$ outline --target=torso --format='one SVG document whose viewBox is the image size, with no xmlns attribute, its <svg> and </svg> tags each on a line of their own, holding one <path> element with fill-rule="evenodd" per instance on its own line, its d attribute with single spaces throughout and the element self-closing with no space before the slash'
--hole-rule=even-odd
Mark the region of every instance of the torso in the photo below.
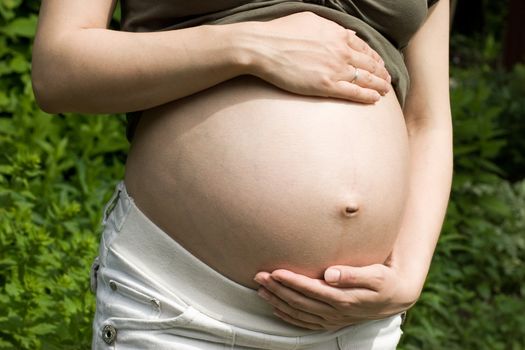
<svg viewBox="0 0 525 350">
<path fill-rule="evenodd" d="M 364 265 L 384 262 L 391 250 L 398 231 L 407 194 L 408 164 L 408 140 L 402 111 L 392 91 L 374 105 L 364 105 L 338 99 L 302 96 L 286 92 L 252 76 L 241 76 L 196 94 L 144 111 L 136 131 L 126 165 L 125 185 L 138 207 L 157 225 L 206 264 L 233 280 L 250 288 L 257 287 L 252 279 L 256 272 L 285 268 L 319 279 L 325 268 L 334 264 Z"/>
</svg>

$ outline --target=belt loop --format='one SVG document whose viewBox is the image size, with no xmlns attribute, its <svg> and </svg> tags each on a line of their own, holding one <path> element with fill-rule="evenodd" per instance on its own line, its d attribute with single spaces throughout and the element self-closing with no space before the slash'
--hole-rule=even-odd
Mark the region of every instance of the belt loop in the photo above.
<svg viewBox="0 0 525 350">
<path fill-rule="evenodd" d="M 115 207 L 120 195 L 121 191 L 120 186 L 120 182 L 118 183 L 116 187 L 112 196 L 108 202 L 105 206 L 103 210 L 103 215 L 102 226 L 106 225 L 109 216 L 111 212 Z"/>
<path fill-rule="evenodd" d="M 96 294 L 97 288 L 97 275 L 100 265 L 100 259 L 98 255 L 93 261 L 93 262 L 90 269 L 90 288 L 92 292 L 92 293 Z"/>
</svg>

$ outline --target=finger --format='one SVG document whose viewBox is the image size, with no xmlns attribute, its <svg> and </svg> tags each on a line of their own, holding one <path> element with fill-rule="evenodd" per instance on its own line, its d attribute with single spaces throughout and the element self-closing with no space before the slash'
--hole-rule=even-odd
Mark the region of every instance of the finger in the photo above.
<svg viewBox="0 0 525 350">
<path fill-rule="evenodd" d="M 274 315 L 289 323 L 300 327 L 309 329 L 314 330 L 320 330 L 324 329 L 321 325 L 315 324 L 310 323 L 298 320 L 295 319 L 283 312 L 277 309 L 274 310 Z"/>
<path fill-rule="evenodd" d="M 332 306 L 318 300 L 312 299 L 296 291 L 285 286 L 268 276 L 268 277 L 261 281 L 261 285 L 276 296 L 279 300 L 267 300 L 274 303 L 273 306 L 281 306 L 280 301 L 287 303 L 291 308 L 319 316 L 335 314 L 336 310 Z M 263 293 L 262 297 L 265 297 Z"/>
<path fill-rule="evenodd" d="M 367 265 L 369 266 L 358 267 L 339 265 L 330 267 L 326 270 L 324 275 L 325 281 L 331 285 L 339 287 L 356 288 L 364 288 L 376 291 L 380 290 L 385 282 L 389 271 L 387 266 L 380 264 Z"/>
<path fill-rule="evenodd" d="M 271 305 L 285 313 L 294 319 L 302 321 L 307 323 L 318 324 L 322 324 L 327 322 L 325 319 L 317 315 L 312 314 L 308 312 L 291 307 L 287 302 L 281 299 L 277 296 L 264 287 L 262 287 L 258 290 L 258 294 L 264 299 Z M 332 312 L 337 311 L 333 309 Z"/>
<path fill-rule="evenodd" d="M 352 315 L 356 322 L 373 319 L 377 318 L 377 314 L 381 315 L 385 305 L 388 305 L 388 300 L 389 296 L 386 297 L 382 294 L 376 291 L 364 288 L 355 288 L 333 287 L 327 284 L 322 280 L 312 279 L 303 275 L 297 274 L 287 270 L 281 269 L 272 272 L 271 277 L 278 281 L 283 285 L 297 291 L 302 294 L 329 304 L 337 310 L 345 310 L 347 314 Z"/>
<path fill-rule="evenodd" d="M 347 60 L 347 63 L 358 68 L 363 69 L 382 79 L 387 83 L 389 83 L 389 74 L 385 67 L 371 58 L 371 57 L 363 53 L 356 51 L 352 49 L 349 49 Z"/>
<path fill-rule="evenodd" d="M 363 87 L 345 80 L 339 80 L 334 83 L 332 89 L 331 96 L 351 101 L 363 103 L 372 104 L 380 100 L 381 96 L 376 90 Z"/>
<path fill-rule="evenodd" d="M 352 64 L 361 68 L 365 69 L 374 74 L 384 79 L 389 83 L 391 83 L 391 79 L 390 75 L 386 69 L 385 63 L 379 54 L 374 50 L 364 41 L 360 38 L 354 34 L 349 33 L 348 38 L 348 45 L 354 52 L 352 55 Z"/>
<path fill-rule="evenodd" d="M 294 273 L 287 270 L 280 269 L 272 272 L 272 278 L 290 289 L 298 292 L 303 295 L 330 305 L 333 307 L 340 304 L 341 301 L 345 300 L 345 290 L 328 285 L 324 280 L 313 279 L 303 275 Z"/>
<path fill-rule="evenodd" d="M 355 31 L 349 30 L 347 29 L 348 33 L 348 37 L 347 41 L 349 46 L 355 50 L 366 54 L 379 63 L 384 66 L 384 61 L 378 53 L 374 50 L 363 40 L 357 36 Z"/>
<path fill-rule="evenodd" d="M 390 91 L 390 85 L 384 79 L 380 78 L 373 74 L 363 69 L 358 68 L 353 66 L 348 66 L 348 69 L 344 73 L 341 78 L 341 80 L 345 80 L 355 84 L 362 87 L 372 89 L 377 91 L 382 95 L 384 95 Z"/>
<path fill-rule="evenodd" d="M 257 273 L 254 278 L 254 281 L 260 284 L 261 284 L 262 281 L 270 277 L 270 273 L 269 273 L 265 271 L 261 271 Z"/>
</svg>

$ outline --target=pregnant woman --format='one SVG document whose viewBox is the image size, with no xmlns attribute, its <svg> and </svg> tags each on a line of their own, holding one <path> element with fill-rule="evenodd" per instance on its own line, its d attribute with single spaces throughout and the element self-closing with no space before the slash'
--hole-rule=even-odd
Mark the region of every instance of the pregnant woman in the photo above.
<svg viewBox="0 0 525 350">
<path fill-rule="evenodd" d="M 98 300 L 93 326 L 93 349 L 393 349 L 399 341 L 401 314 L 416 301 L 422 288 L 445 213 L 451 178 L 451 128 L 448 89 L 448 2 L 443 0 L 434 5 L 423 0 L 383 1 L 374 0 L 310 1 L 270 0 L 173 1 L 122 0 L 121 31 L 107 29 L 116 1 L 43 0 L 33 54 L 33 86 L 38 103 L 46 112 L 128 113 L 127 136 L 131 143 L 125 174 L 105 208 L 99 254 L 92 267 L 92 286 Z"/>
</svg>

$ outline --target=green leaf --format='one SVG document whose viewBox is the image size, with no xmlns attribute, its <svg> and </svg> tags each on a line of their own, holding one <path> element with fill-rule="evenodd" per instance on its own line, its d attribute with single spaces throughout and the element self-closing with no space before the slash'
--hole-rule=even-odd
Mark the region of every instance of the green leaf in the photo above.
<svg viewBox="0 0 525 350">
<path fill-rule="evenodd" d="M 7 96 L 7 95 L 4 91 L 0 91 L 0 108 L 3 107 L 7 106 L 10 102 L 10 100 Z M 0 124 L 0 132 L 4 131 L 3 130 L 3 129 Z M 1 118 L 0 121 L 2 120 Z"/>
<path fill-rule="evenodd" d="M 23 18 L 17 18 L 3 27 L 0 27 L 0 32 L 4 33 L 4 34 L 12 37 L 16 36 L 20 37 L 33 38 L 35 34 L 37 25 L 37 16 L 33 15 Z"/>
<path fill-rule="evenodd" d="M 51 334 L 55 332 L 57 328 L 57 326 L 53 324 L 49 323 L 41 323 L 34 326 L 29 327 L 27 330 L 31 333 L 38 335 L 42 335 Z"/>
<path fill-rule="evenodd" d="M 17 73 L 21 73 L 25 72 L 29 70 L 29 64 L 26 59 L 26 58 L 21 55 L 17 55 L 11 59 L 9 63 L 9 66 L 12 71 Z"/>
</svg>

